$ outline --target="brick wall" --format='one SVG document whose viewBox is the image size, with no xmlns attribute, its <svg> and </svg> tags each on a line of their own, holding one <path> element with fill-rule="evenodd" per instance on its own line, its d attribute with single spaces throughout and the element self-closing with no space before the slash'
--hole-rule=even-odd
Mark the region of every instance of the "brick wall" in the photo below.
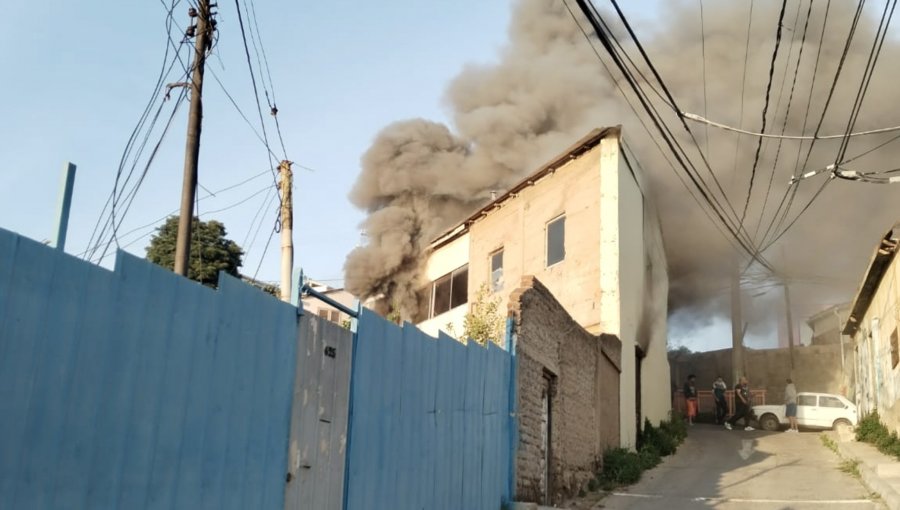
<svg viewBox="0 0 900 510">
<path fill-rule="evenodd" d="M 603 451 L 619 444 L 619 373 L 621 365 L 621 342 L 612 335 L 592 335 L 579 326 L 546 288 L 533 276 L 526 276 L 509 298 L 509 312 L 515 323 L 517 364 L 517 388 L 519 431 L 519 441 L 516 457 L 516 500 L 521 501 L 553 503 L 578 492 L 593 475 Z M 549 427 L 549 454 L 545 450 L 546 421 L 544 403 L 545 395 L 549 395 L 550 410 Z M 544 461 L 549 456 L 549 465 Z"/>
</svg>

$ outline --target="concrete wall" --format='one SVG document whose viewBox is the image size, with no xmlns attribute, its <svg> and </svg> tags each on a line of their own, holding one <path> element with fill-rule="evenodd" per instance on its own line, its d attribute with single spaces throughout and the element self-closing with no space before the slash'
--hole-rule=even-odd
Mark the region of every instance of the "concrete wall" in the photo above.
<svg viewBox="0 0 900 510">
<path fill-rule="evenodd" d="M 596 147 L 583 155 L 565 164 L 554 172 L 542 178 L 470 226 L 469 271 L 469 301 L 473 300 L 481 285 L 490 281 L 490 256 L 500 248 L 504 249 L 503 266 L 503 286 L 496 294 L 501 299 L 500 308 L 505 309 L 510 292 L 515 289 L 523 275 L 532 275 L 541 280 L 578 323 L 589 329 L 599 323 L 600 289 L 599 237 L 600 205 L 600 148 Z M 565 213 L 565 259 L 549 268 L 546 264 L 546 224 Z"/>
<path fill-rule="evenodd" d="M 668 279 L 664 248 L 656 210 L 643 195 L 642 172 L 635 157 L 627 154 L 627 148 L 620 140 L 604 139 L 601 143 L 601 253 L 601 321 L 598 330 L 615 335 L 622 340 L 622 379 L 620 399 L 621 445 L 629 448 L 635 445 L 640 424 L 645 417 L 657 423 L 667 417 L 671 409 L 667 352 L 667 309 Z M 639 376 L 641 385 L 633 383 Z"/>
<path fill-rule="evenodd" d="M 746 374 L 750 381 L 751 389 L 766 389 L 766 402 L 772 404 L 782 404 L 786 378 L 791 377 L 799 391 L 819 392 L 841 394 L 853 400 L 852 389 L 849 382 L 852 369 L 848 346 L 843 381 L 842 375 L 840 345 L 814 345 L 794 348 L 794 367 L 792 372 L 790 365 L 790 353 L 787 348 L 758 350 L 746 349 L 744 355 Z M 716 377 L 721 374 L 730 388 L 734 382 L 728 380 L 731 369 L 731 348 L 679 356 L 670 360 L 672 371 L 672 382 L 679 390 L 682 386 L 690 373 L 696 374 L 698 390 L 710 390 Z"/>
<path fill-rule="evenodd" d="M 860 327 L 854 338 L 854 358 L 859 382 L 854 389 L 862 412 L 867 413 L 876 408 L 889 429 L 900 432 L 900 407 L 897 403 L 900 392 L 900 364 L 893 366 L 892 356 L 891 335 L 897 331 L 900 311 L 900 259 L 895 256 L 873 297 L 866 313 L 860 322 Z"/>
<path fill-rule="evenodd" d="M 516 457 L 516 498 L 520 501 L 555 503 L 578 492 L 593 475 L 605 449 L 620 445 L 618 429 L 620 342 L 610 335 L 596 336 L 587 332 L 570 316 L 549 290 L 533 277 L 523 277 L 520 288 L 510 294 L 509 313 L 513 319 L 516 338 L 519 441 Z M 543 401 L 548 393 L 550 400 L 549 440 Z"/>
</svg>

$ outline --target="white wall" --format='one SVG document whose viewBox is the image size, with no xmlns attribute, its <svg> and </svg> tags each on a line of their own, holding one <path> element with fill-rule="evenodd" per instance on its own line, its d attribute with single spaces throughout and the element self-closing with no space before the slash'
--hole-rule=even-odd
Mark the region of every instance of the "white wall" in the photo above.
<svg viewBox="0 0 900 510">
<path fill-rule="evenodd" d="M 601 258 L 601 331 L 618 335 L 622 343 L 622 366 L 620 390 L 620 422 L 622 447 L 635 447 L 638 431 L 636 418 L 637 396 L 635 347 L 639 345 L 645 354 L 641 362 L 641 417 L 656 423 L 667 418 L 671 407 L 666 327 L 668 279 L 664 249 L 656 211 L 642 192 L 642 170 L 634 157 L 630 155 L 631 170 L 621 153 L 623 149 L 617 140 L 607 139 L 601 143 Z"/>
<path fill-rule="evenodd" d="M 469 251 L 470 237 L 468 231 L 431 253 L 426 263 L 425 274 L 426 281 L 421 282 L 423 286 L 467 264 L 469 260 Z M 466 303 L 437 316 L 417 324 L 417 327 L 431 336 L 437 337 L 439 331 L 443 331 L 449 335 L 455 337 L 463 332 L 463 321 L 470 305 Z M 470 273 L 468 285 L 471 287 L 471 275 Z M 448 324 L 453 326 L 448 328 Z M 469 293 L 471 297 L 471 288 Z"/>
</svg>

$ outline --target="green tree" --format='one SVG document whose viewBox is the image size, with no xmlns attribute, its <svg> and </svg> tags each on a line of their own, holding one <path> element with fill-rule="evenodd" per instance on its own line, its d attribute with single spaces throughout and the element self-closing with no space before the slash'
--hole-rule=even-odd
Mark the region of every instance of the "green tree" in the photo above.
<svg viewBox="0 0 900 510">
<path fill-rule="evenodd" d="M 195 217 L 192 228 L 190 260 L 188 271 L 189 278 L 211 287 L 217 287 L 219 271 L 222 271 L 239 278 L 238 268 L 242 266 L 242 249 L 233 241 L 226 238 L 227 233 L 223 224 L 214 220 L 204 222 Z M 157 230 L 146 250 L 148 260 L 165 268 L 174 269 L 174 263 L 178 225 L 178 216 L 171 216 Z"/>
<path fill-rule="evenodd" d="M 477 293 L 475 301 L 471 304 L 470 310 L 464 317 L 462 338 L 467 338 L 475 341 L 482 345 L 486 345 L 490 340 L 502 347 L 503 338 L 504 320 L 499 311 L 500 297 L 493 297 L 487 284 L 482 284 Z"/>
</svg>

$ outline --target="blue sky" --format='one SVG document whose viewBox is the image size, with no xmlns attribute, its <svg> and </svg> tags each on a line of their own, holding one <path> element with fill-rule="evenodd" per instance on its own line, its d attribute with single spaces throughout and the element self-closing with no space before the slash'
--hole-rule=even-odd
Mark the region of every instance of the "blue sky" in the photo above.
<svg viewBox="0 0 900 510">
<path fill-rule="evenodd" d="M 269 64 L 289 158 L 316 171 L 296 170 L 295 212 L 297 260 L 313 278 L 340 279 L 345 254 L 359 242 L 358 225 L 363 216 L 346 199 L 358 172 L 359 158 L 380 128 L 394 120 L 417 116 L 446 121 L 442 101 L 444 86 L 466 63 L 492 61 L 505 40 L 510 2 L 392 0 L 388 2 L 257 2 L 256 11 Z M 9 6 L 0 23 L 0 65 L 7 70 L 0 113 L 0 226 L 36 239 L 51 239 L 54 234 L 59 175 L 65 160 L 79 165 L 66 251 L 76 254 L 84 251 L 112 185 L 124 145 L 152 91 L 167 42 L 164 5 L 151 1 L 129 4 L 125 13 L 118 2 L 94 2 Z M 208 74 L 206 78 L 199 183 L 212 192 L 244 180 L 268 168 L 265 149 Z M 260 258 L 275 217 L 275 205 L 265 209 L 266 221 L 252 245 L 251 220 L 263 204 L 270 177 L 263 176 L 233 190 L 199 202 L 200 213 L 223 208 L 260 193 L 243 204 L 208 217 L 224 221 L 230 235 L 247 250 L 244 271 L 269 281 L 278 279 L 278 240 L 275 236 L 260 267 Z M 125 232 L 152 222 L 179 207 L 187 108 L 184 103 L 120 231 Z M 250 119 L 259 124 L 233 2 L 221 2 L 220 44 L 209 64 Z M 142 256 L 152 228 L 146 228 L 119 239 L 126 250 Z M 185 27 L 187 3 L 176 8 L 176 20 Z"/>
</svg>

